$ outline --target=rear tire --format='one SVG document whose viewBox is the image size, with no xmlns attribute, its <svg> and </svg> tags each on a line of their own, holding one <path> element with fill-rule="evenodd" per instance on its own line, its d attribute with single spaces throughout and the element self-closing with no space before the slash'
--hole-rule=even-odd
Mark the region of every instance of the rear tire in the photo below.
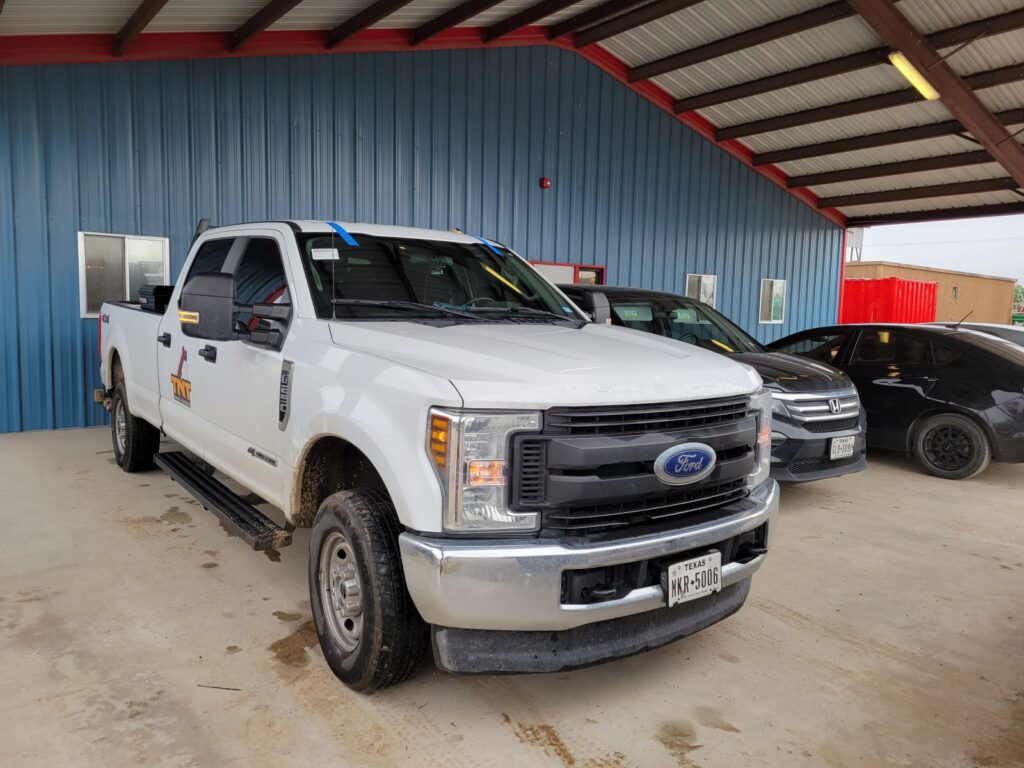
<svg viewBox="0 0 1024 768">
<path fill-rule="evenodd" d="M 386 494 L 379 490 L 359 489 L 339 492 L 328 497 L 321 505 L 311 530 L 309 566 L 310 599 L 315 627 L 324 656 L 335 675 L 354 691 L 369 692 L 393 685 L 407 678 L 423 655 L 428 644 L 427 626 L 420 617 L 406 588 L 398 545 L 399 527 L 394 507 Z"/>
<path fill-rule="evenodd" d="M 957 414 L 946 413 L 928 417 L 919 426 L 915 433 L 913 447 L 915 457 L 929 474 L 946 479 L 963 480 L 976 476 L 986 469 L 991 459 L 991 446 L 982 428 L 968 417 Z"/>
<path fill-rule="evenodd" d="M 146 421 L 131 414 L 128 404 L 124 382 L 120 381 L 115 387 L 111 407 L 111 432 L 115 458 L 118 465 L 126 472 L 133 473 L 153 468 L 153 456 L 159 451 L 160 431 Z"/>
</svg>

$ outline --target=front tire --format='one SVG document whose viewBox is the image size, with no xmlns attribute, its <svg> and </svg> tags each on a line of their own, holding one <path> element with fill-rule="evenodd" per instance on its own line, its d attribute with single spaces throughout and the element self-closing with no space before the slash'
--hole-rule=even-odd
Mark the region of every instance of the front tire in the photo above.
<svg viewBox="0 0 1024 768">
<path fill-rule="evenodd" d="M 967 417 L 957 414 L 939 414 L 925 419 L 916 430 L 913 447 L 915 457 L 928 473 L 941 478 L 959 480 L 975 477 L 986 469 L 991 459 L 991 446 L 981 427 Z"/>
<path fill-rule="evenodd" d="M 396 684 L 409 676 L 427 647 L 428 632 L 406 589 L 398 546 L 399 526 L 394 508 L 386 494 L 378 490 L 360 489 L 335 493 L 322 502 L 311 531 L 309 566 L 310 599 L 315 627 L 324 656 L 335 675 L 354 691 L 370 692 Z"/>
<path fill-rule="evenodd" d="M 126 472 L 133 473 L 153 468 L 153 456 L 159 451 L 160 431 L 142 419 L 132 415 L 128 406 L 125 385 L 122 379 L 116 386 L 113 394 L 111 408 L 111 430 L 114 453 L 117 464 Z"/>
</svg>

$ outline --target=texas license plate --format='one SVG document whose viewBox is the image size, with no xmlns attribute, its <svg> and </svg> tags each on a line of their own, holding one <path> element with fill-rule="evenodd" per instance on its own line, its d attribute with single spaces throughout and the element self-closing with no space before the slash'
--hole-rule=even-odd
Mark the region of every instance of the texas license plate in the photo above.
<svg viewBox="0 0 1024 768">
<path fill-rule="evenodd" d="M 830 442 L 830 459 L 833 460 L 852 457 L 854 453 L 856 436 L 848 436 L 846 437 L 840 437 L 832 438 Z"/>
<path fill-rule="evenodd" d="M 721 552 L 712 551 L 698 557 L 670 565 L 667 570 L 666 587 L 669 607 L 677 604 L 709 595 L 721 590 Z"/>
</svg>

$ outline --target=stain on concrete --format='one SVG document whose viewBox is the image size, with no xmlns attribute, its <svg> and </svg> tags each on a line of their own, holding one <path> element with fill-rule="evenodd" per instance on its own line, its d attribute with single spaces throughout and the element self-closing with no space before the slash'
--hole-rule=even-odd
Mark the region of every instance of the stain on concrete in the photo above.
<svg viewBox="0 0 1024 768">
<path fill-rule="evenodd" d="M 279 551 L 273 548 L 269 548 L 264 550 L 263 551 L 264 555 L 271 561 L 277 563 L 281 562 L 281 555 Z"/>
<path fill-rule="evenodd" d="M 722 731 L 734 733 L 739 733 L 740 731 L 737 727 L 725 720 L 720 711 L 712 707 L 706 706 L 700 706 L 695 711 L 695 716 L 698 722 L 702 725 Z"/>
<path fill-rule="evenodd" d="M 503 721 L 512 727 L 513 731 L 522 743 L 527 744 L 541 748 L 546 754 L 557 759 L 568 768 L 577 764 L 576 758 L 562 740 L 555 728 L 548 724 L 526 724 L 513 720 L 508 714 L 502 713 Z"/>
<path fill-rule="evenodd" d="M 268 648 L 274 655 L 277 661 L 292 667 L 304 667 L 308 664 L 310 659 L 307 650 L 315 646 L 318 642 L 314 624 L 311 618 L 304 622 L 291 634 L 272 643 Z"/>
<path fill-rule="evenodd" d="M 237 534 L 232 531 L 222 520 L 218 520 L 218 522 L 223 531 L 227 534 L 227 536 L 232 538 L 237 537 Z"/>
<path fill-rule="evenodd" d="M 203 554 L 211 558 L 215 557 L 219 554 L 219 550 L 215 549 L 208 549 L 203 551 Z"/>
<path fill-rule="evenodd" d="M 717 655 L 721 660 L 726 661 L 732 663 L 739 663 L 740 661 L 739 657 L 732 653 L 728 652 L 722 652 Z"/>
<path fill-rule="evenodd" d="M 232 645 L 228 645 L 225 649 L 228 654 L 235 654 L 241 651 L 241 648 L 238 646 L 233 644 Z"/>
<path fill-rule="evenodd" d="M 301 620 L 301 614 L 297 613 L 281 611 L 274 611 L 273 615 L 281 621 L 286 622 L 291 622 Z"/>
<path fill-rule="evenodd" d="M 206 562 L 201 565 L 202 568 L 207 569 L 213 569 L 218 567 L 218 563 L 214 562 Z"/>
<path fill-rule="evenodd" d="M 171 506 L 160 516 L 160 520 L 166 523 L 176 525 L 184 525 L 192 522 L 192 518 L 190 514 L 181 510 L 176 506 Z"/>
<path fill-rule="evenodd" d="M 1024 689 L 1015 691 L 1006 701 L 1009 707 L 1009 726 L 1001 728 L 996 736 L 987 741 L 977 745 L 971 757 L 975 765 L 987 768 L 1000 768 L 1014 766 L 1024 766 Z"/>
<path fill-rule="evenodd" d="M 585 768 L 622 768 L 627 765 L 625 754 L 617 751 L 602 757 L 588 758 L 585 764 Z"/>
<path fill-rule="evenodd" d="M 677 765 L 683 768 L 698 768 L 697 764 L 692 761 L 689 756 L 691 752 L 700 749 L 703 745 L 694 743 L 696 736 L 693 726 L 686 721 L 680 720 L 663 724 L 656 735 L 657 740 L 676 761 Z"/>
</svg>

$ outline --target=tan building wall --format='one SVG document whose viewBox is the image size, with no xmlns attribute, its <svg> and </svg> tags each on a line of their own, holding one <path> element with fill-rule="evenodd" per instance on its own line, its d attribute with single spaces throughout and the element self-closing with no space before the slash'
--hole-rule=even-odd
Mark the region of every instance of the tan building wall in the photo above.
<svg viewBox="0 0 1024 768">
<path fill-rule="evenodd" d="M 1016 281 L 1012 279 L 880 261 L 846 262 L 846 278 L 883 278 L 892 277 L 938 283 L 936 321 L 958 321 L 973 310 L 969 320 L 976 322 L 1010 323 L 1012 306 Z"/>
</svg>

